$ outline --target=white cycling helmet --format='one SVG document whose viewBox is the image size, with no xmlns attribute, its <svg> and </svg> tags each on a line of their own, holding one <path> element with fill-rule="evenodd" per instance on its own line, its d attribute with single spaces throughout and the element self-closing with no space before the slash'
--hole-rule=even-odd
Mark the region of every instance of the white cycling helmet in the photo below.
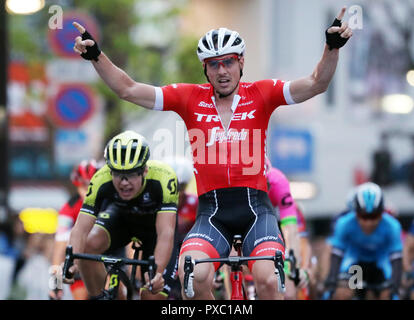
<svg viewBox="0 0 414 320">
<path fill-rule="evenodd" d="M 193 167 L 192 162 L 188 159 L 184 157 L 168 157 L 163 160 L 163 161 L 170 165 L 176 173 L 179 185 L 183 184 L 184 185 L 188 184 L 191 180 L 193 176 Z"/>
<path fill-rule="evenodd" d="M 371 182 L 367 182 L 359 186 L 356 191 L 355 198 L 355 209 L 358 215 L 360 216 L 375 218 L 382 214 L 384 207 L 384 198 L 383 193 L 380 187 L 376 184 Z"/>
<path fill-rule="evenodd" d="M 201 62 L 208 58 L 234 53 L 239 55 L 243 55 L 245 50 L 245 43 L 238 33 L 238 32 L 230 30 L 226 28 L 221 28 L 217 29 L 213 29 L 209 31 L 200 39 L 198 44 L 197 53 L 198 57 Z"/>
</svg>

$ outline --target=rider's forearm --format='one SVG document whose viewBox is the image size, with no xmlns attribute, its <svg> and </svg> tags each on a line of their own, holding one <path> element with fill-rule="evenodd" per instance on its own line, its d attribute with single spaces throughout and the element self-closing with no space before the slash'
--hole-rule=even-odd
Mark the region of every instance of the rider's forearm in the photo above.
<svg viewBox="0 0 414 320">
<path fill-rule="evenodd" d="M 297 261 L 297 262 L 298 267 L 301 263 L 300 247 L 299 242 L 297 228 L 297 224 L 293 224 L 283 225 L 282 223 L 281 227 L 285 240 L 286 253 L 288 253 L 288 250 L 291 249 L 294 251 Z"/>
<path fill-rule="evenodd" d="M 119 97 L 123 99 L 126 97 L 128 88 L 133 86 L 135 82 L 129 77 L 127 73 L 118 67 L 102 52 L 99 56 L 98 62 L 92 61 L 94 67 L 99 75 L 112 91 L 114 91 Z"/>
<path fill-rule="evenodd" d="M 94 67 L 100 76 L 110 89 L 118 95 L 122 99 L 127 101 L 152 110 L 154 107 L 156 97 L 155 88 L 150 85 L 136 82 L 124 71 L 112 63 L 110 59 L 102 52 L 99 56 L 98 62 L 92 61 Z"/>
<path fill-rule="evenodd" d="M 412 270 L 412 263 L 414 260 L 414 236 L 410 234 L 408 234 L 406 238 L 405 243 L 403 247 L 403 261 L 404 271 L 409 272 Z"/>
<path fill-rule="evenodd" d="M 402 257 L 391 260 L 392 271 L 391 280 L 392 284 L 392 288 L 393 292 L 398 292 L 398 288 L 400 287 L 402 277 L 403 269 Z"/>
<path fill-rule="evenodd" d="M 166 231 L 157 236 L 157 243 L 155 248 L 154 253 L 155 260 L 157 264 L 157 273 L 163 273 L 171 257 L 171 254 L 173 249 L 174 241 L 174 232 L 170 232 Z"/>
<path fill-rule="evenodd" d="M 328 89 L 329 84 L 333 77 L 335 72 L 338 60 L 339 54 L 339 50 L 337 49 L 329 50 L 326 44 L 325 47 L 322 58 L 318 63 L 315 69 L 311 75 L 300 79 L 291 81 L 290 87 L 290 91 L 292 98 L 296 103 L 300 103 L 314 97 L 315 96 L 324 92 Z"/>
<path fill-rule="evenodd" d="M 54 246 L 52 258 L 52 265 L 59 265 L 63 262 L 65 257 L 65 253 L 66 245 L 67 245 L 66 241 L 55 241 Z"/>
<path fill-rule="evenodd" d="M 335 249 L 334 248 L 331 254 L 330 264 L 330 268 L 329 273 L 326 279 L 325 284 L 329 285 L 333 285 L 336 284 L 337 278 L 340 269 L 341 261 L 342 263 L 343 256 L 339 254 L 337 254 Z"/>
<path fill-rule="evenodd" d="M 300 267 L 304 269 L 311 269 L 311 264 L 312 250 L 311 246 L 307 237 L 299 237 L 300 247 L 300 255 L 302 259 Z"/>
<path fill-rule="evenodd" d="M 326 91 L 334 75 L 337 66 L 339 55 L 339 50 L 337 49 L 330 50 L 326 44 L 324 50 L 322 57 L 311 76 L 314 82 L 314 87 L 317 92 L 322 92 Z"/>
<path fill-rule="evenodd" d="M 71 230 L 70 237 L 68 245 L 71 245 L 73 249 L 73 253 L 84 253 L 87 236 L 89 234 L 81 232 L 82 231 L 75 227 Z"/>
</svg>

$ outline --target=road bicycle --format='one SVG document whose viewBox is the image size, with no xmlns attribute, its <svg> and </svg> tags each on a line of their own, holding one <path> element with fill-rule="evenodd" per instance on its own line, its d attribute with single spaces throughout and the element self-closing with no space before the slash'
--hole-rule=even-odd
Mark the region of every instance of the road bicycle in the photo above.
<svg viewBox="0 0 414 320">
<path fill-rule="evenodd" d="M 193 272 L 196 265 L 202 263 L 212 263 L 217 262 L 228 265 L 231 269 L 230 273 L 231 289 L 231 293 L 230 300 L 247 300 L 247 294 L 243 284 L 243 280 L 242 265 L 247 265 L 248 261 L 267 260 L 274 261 L 275 267 L 275 271 L 278 281 L 279 292 L 285 292 L 285 284 L 284 265 L 282 253 L 281 251 L 277 250 L 274 256 L 243 257 L 241 254 L 242 238 L 240 235 L 235 235 L 233 241 L 233 246 L 237 252 L 237 256 L 230 256 L 227 258 L 215 258 L 199 259 L 193 260 L 190 255 L 185 256 L 184 267 L 184 292 L 187 298 L 193 298 L 195 293 L 194 292 L 193 284 L 194 276 Z"/>
<path fill-rule="evenodd" d="M 138 257 L 141 249 L 134 241 L 131 246 L 134 251 L 133 259 L 115 257 L 111 256 L 80 253 L 73 253 L 73 249 L 72 246 L 67 246 L 65 261 L 63 269 L 63 276 L 69 279 L 74 276 L 69 272 L 69 268 L 72 266 L 75 259 L 87 260 L 101 262 L 104 264 L 107 270 L 107 280 L 109 277 L 109 284 L 108 289 L 104 290 L 104 300 L 116 300 L 118 297 L 119 288 L 121 282 L 125 287 L 127 292 L 126 299 L 129 300 L 136 298 L 135 291 L 136 293 L 136 274 L 137 266 L 147 266 L 148 268 L 149 282 L 153 279 L 155 275 L 157 267 L 154 256 L 150 256 L 147 260 L 139 260 Z M 131 265 L 131 275 L 129 278 L 123 267 L 127 265 Z M 149 289 L 151 292 L 152 286 L 150 283 Z"/>
</svg>

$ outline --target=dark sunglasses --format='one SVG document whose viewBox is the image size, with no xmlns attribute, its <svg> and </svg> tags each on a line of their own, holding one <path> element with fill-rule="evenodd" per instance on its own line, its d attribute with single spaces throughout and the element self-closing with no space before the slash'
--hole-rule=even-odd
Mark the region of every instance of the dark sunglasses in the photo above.
<svg viewBox="0 0 414 320">
<path fill-rule="evenodd" d="M 237 55 L 233 55 L 223 58 L 214 58 L 206 59 L 205 62 L 209 67 L 215 70 L 219 69 L 219 66 L 222 65 L 226 68 L 233 66 L 233 64 L 239 60 L 241 58 Z"/>
<path fill-rule="evenodd" d="M 144 171 L 142 170 L 129 172 L 115 171 L 112 170 L 111 173 L 113 177 L 113 178 L 122 180 L 124 178 L 128 180 L 133 179 L 135 179 L 141 176 L 143 176 L 142 175 Z"/>
<path fill-rule="evenodd" d="M 363 220 L 376 220 L 380 218 L 381 216 L 381 214 L 362 214 L 364 215 L 357 214 L 358 217 Z"/>
</svg>

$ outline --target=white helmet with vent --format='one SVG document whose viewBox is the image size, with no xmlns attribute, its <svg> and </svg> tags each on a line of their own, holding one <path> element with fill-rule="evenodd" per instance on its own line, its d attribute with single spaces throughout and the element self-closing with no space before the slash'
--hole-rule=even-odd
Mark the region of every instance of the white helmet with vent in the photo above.
<svg viewBox="0 0 414 320">
<path fill-rule="evenodd" d="M 245 50 L 245 43 L 238 33 L 238 32 L 230 30 L 226 28 L 220 28 L 218 29 L 213 29 L 207 32 L 199 41 L 197 50 L 197 54 L 200 61 L 203 62 L 205 59 L 224 55 L 234 53 L 239 55 L 243 55 Z"/>
</svg>

